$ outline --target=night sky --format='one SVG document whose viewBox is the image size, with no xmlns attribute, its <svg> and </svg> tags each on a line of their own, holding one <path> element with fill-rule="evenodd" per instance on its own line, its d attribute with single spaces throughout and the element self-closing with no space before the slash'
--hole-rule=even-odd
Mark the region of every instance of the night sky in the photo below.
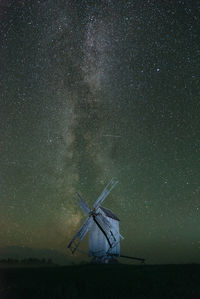
<svg viewBox="0 0 200 299">
<path fill-rule="evenodd" d="M 0 0 L 1 46 L 0 67 L 0 247 L 11 246 L 53 249 L 70 254 L 67 245 L 86 217 L 71 199 L 77 190 L 91 206 L 110 179 L 114 176 L 120 181 L 104 202 L 104 206 L 111 209 L 120 219 L 120 230 L 125 239 L 121 243 L 121 254 L 145 257 L 148 263 L 183 263 L 200 262 L 200 104 L 200 35 L 199 18 L 200 2 L 187 0 L 159 1 L 81 0 L 31 0 Z M 85 258 L 84 253 L 78 252 L 76 257 L 70 257 L 70 262 Z M 81 251 L 87 251 L 87 237 L 80 247 Z"/>
</svg>

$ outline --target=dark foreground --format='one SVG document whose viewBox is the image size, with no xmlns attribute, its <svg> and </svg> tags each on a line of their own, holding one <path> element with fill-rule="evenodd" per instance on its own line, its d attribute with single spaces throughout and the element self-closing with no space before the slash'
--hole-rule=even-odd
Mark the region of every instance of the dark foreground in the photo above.
<svg viewBox="0 0 200 299">
<path fill-rule="evenodd" d="M 35 268 L 14 268 L 0 269 L 0 299 L 39 299 L 90 298 L 116 298 L 185 298 L 200 298 L 200 265 L 161 265 L 155 266 L 145 265 L 133 266 L 118 264 L 120 265 L 88 265 L 57 267 Z"/>
</svg>

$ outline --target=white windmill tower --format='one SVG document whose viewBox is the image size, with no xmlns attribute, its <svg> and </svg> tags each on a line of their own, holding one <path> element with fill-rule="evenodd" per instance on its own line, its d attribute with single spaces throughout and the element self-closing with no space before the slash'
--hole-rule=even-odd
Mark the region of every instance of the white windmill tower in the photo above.
<svg viewBox="0 0 200 299">
<path fill-rule="evenodd" d="M 80 195 L 76 192 L 77 195 L 80 200 L 74 199 L 79 206 L 85 213 L 88 217 L 84 223 L 68 245 L 68 248 L 74 253 L 78 247 L 80 243 L 84 238 L 89 230 L 89 246 L 88 255 L 92 257 L 94 262 L 106 263 L 114 261 L 114 256 L 120 256 L 120 239 L 123 239 L 119 232 L 119 218 L 110 210 L 101 206 L 102 203 L 108 195 L 118 182 L 118 181 L 113 178 L 111 180 L 93 205 L 93 209 L 92 210 Z"/>
</svg>

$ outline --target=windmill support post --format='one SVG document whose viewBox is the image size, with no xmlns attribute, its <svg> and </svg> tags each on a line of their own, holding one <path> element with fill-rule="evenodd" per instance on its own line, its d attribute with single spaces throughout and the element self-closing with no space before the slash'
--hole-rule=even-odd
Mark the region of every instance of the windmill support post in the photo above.
<svg viewBox="0 0 200 299">
<path fill-rule="evenodd" d="M 141 258 L 133 257 L 122 255 L 118 256 L 120 257 L 130 259 L 138 260 L 142 262 L 143 264 L 145 261 L 145 259 Z"/>
</svg>

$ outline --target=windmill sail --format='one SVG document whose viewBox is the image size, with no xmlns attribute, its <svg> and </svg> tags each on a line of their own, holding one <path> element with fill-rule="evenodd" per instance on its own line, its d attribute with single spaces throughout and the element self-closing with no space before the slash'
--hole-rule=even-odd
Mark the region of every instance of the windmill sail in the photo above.
<svg viewBox="0 0 200 299">
<path fill-rule="evenodd" d="M 80 208 L 84 211 L 87 216 L 90 212 L 91 211 L 89 206 L 88 205 L 80 195 L 77 191 L 76 193 L 80 200 L 79 202 L 74 196 L 73 199 Z"/>
<path fill-rule="evenodd" d="M 71 251 L 73 253 L 75 252 L 78 247 L 80 243 L 83 239 L 87 233 L 90 228 L 92 222 L 92 218 L 90 216 L 84 223 L 81 227 L 77 233 L 73 238 L 69 244 L 68 247 Z"/>
<path fill-rule="evenodd" d="M 95 209 L 98 208 L 108 195 L 118 182 L 115 178 L 112 178 L 110 182 L 108 184 L 104 189 L 102 193 L 100 195 L 96 201 L 93 206 Z"/>
<path fill-rule="evenodd" d="M 117 235 L 115 231 L 112 227 L 109 222 L 106 218 L 105 216 L 104 216 L 100 213 L 98 213 L 94 218 L 94 220 L 101 230 L 105 236 L 111 248 L 114 247 L 118 240 Z"/>
</svg>

